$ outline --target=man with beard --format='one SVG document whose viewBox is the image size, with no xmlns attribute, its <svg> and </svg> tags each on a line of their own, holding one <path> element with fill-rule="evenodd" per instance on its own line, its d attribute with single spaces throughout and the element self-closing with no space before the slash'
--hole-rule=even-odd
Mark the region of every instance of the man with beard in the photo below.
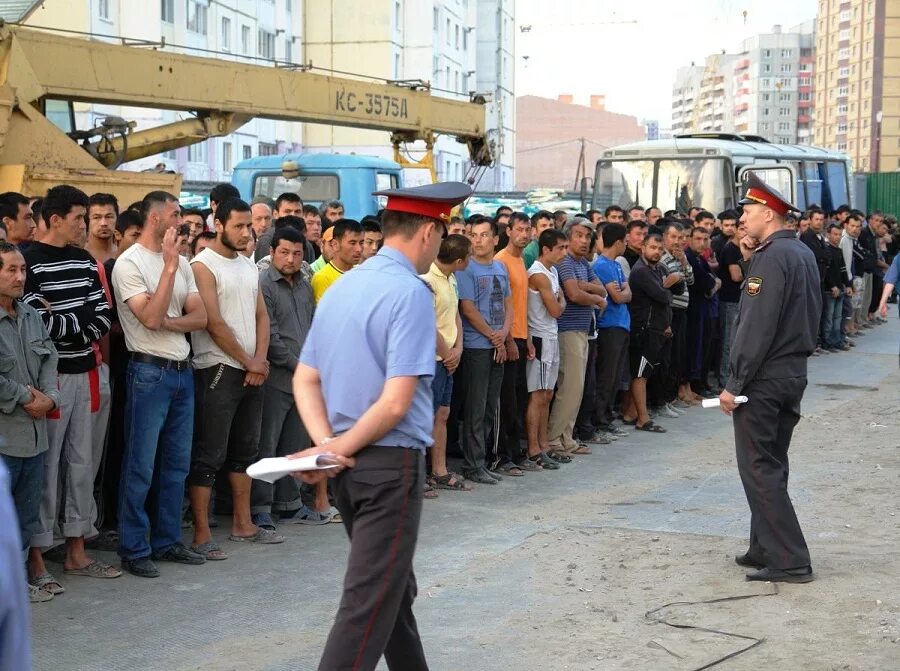
<svg viewBox="0 0 900 671">
<path fill-rule="evenodd" d="M 251 239 L 251 210 L 247 203 L 238 199 L 229 199 L 219 203 L 215 214 L 216 240 L 191 261 L 196 284 L 207 313 L 207 328 L 192 333 L 194 366 L 197 370 L 196 401 L 200 408 L 197 436 L 193 451 L 188 479 L 194 526 L 193 550 L 210 560 L 226 559 L 227 555 L 212 538 L 208 518 L 210 497 L 217 473 L 224 467 L 227 472 L 233 499 L 233 517 L 229 541 L 267 544 L 283 542 L 283 537 L 268 529 L 261 529 L 252 523 L 250 509 L 251 482 L 245 471 L 257 458 L 263 406 L 262 386 L 269 374 L 267 355 L 270 335 L 270 323 L 259 285 L 258 271 L 252 261 L 241 254 Z"/>
<path fill-rule="evenodd" d="M 800 418 L 802 396 L 807 384 L 807 359 L 815 349 L 822 307 L 821 280 L 814 252 L 784 229 L 784 216 L 795 208 L 780 194 L 750 172 L 745 196 L 739 203 L 744 206 L 742 218 L 748 237 L 761 241 L 751 259 L 736 321 L 726 389 L 719 395 L 722 411 L 733 416 L 738 468 L 752 516 L 748 551 L 734 559 L 740 565 L 759 569 L 745 577 L 753 581 L 810 582 L 813 578 L 809 552 L 787 489 L 789 473 L 788 456 L 792 433 Z M 739 394 L 749 399 L 739 406 L 734 401 Z"/>
</svg>

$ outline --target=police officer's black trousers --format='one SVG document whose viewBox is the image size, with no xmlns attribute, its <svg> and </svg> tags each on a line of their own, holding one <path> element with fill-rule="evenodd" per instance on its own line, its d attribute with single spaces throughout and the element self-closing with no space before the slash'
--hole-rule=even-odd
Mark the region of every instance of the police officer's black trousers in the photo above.
<svg viewBox="0 0 900 671">
<path fill-rule="evenodd" d="M 769 380 L 753 380 L 742 392 L 750 400 L 733 411 L 733 417 L 738 468 L 751 513 L 751 523 L 749 555 L 772 569 L 780 570 L 810 566 L 810 555 L 787 490 L 789 469 L 788 452 L 793 431 L 800 417 L 800 404 L 807 382 L 806 377 Z"/>
<path fill-rule="evenodd" d="M 319 666 L 319 671 L 374 671 L 383 654 L 390 671 L 427 671 L 427 665 L 412 609 L 417 590 L 412 565 L 419 527 L 424 487 L 424 454 L 418 451 L 402 448 L 371 446 L 356 454 L 357 466 L 343 472 L 332 481 L 336 504 L 351 542 L 342 599 Z"/>
</svg>

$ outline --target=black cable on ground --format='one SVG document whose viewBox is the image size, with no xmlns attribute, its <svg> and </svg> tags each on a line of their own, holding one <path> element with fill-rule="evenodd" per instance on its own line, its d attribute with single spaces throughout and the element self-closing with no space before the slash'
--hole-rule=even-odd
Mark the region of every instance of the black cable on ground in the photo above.
<svg viewBox="0 0 900 671">
<path fill-rule="evenodd" d="M 656 614 L 667 608 L 677 606 L 688 606 L 712 604 L 779 595 L 778 583 L 772 583 L 773 591 L 768 593 L 762 593 L 724 597 L 713 599 L 697 601 L 681 601 L 668 603 L 653 609 L 645 613 L 645 618 L 653 623 L 663 624 L 675 628 L 699 631 L 744 640 L 752 642 L 748 645 L 702 666 L 694 668 L 690 671 L 703 671 L 735 657 L 762 644 L 767 639 L 742 634 L 718 630 L 695 625 L 689 625 L 672 622 L 662 616 Z"/>
</svg>

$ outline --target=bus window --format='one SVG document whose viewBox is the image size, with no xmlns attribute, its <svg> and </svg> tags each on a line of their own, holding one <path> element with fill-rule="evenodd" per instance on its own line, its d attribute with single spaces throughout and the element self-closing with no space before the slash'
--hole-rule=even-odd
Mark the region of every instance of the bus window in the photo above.
<svg viewBox="0 0 900 671">
<path fill-rule="evenodd" d="M 635 204 L 643 204 L 647 206 L 654 204 L 653 197 L 653 160 L 639 160 L 625 161 L 600 161 L 597 165 L 593 204 L 594 208 L 601 209 L 614 204 L 626 208 Z"/>
<path fill-rule="evenodd" d="M 282 193 L 291 192 L 298 194 L 304 203 L 320 203 L 340 197 L 339 179 L 337 175 L 301 175 L 296 178 L 286 179 L 278 172 L 277 174 L 257 175 L 253 183 L 253 197 L 264 196 L 274 199 Z"/>
<path fill-rule="evenodd" d="M 393 173 L 382 173 L 380 172 L 376 174 L 376 191 L 380 191 L 392 189 L 396 189 L 399 184 L 399 180 L 397 174 Z M 377 196 L 376 199 L 379 209 L 386 207 L 387 200 L 387 196 Z"/>
<path fill-rule="evenodd" d="M 835 161 L 828 161 L 824 164 L 833 207 L 832 210 L 843 204 L 848 204 L 850 203 L 847 185 L 847 178 L 846 163 Z"/>
<path fill-rule="evenodd" d="M 764 182 L 778 191 L 786 197 L 791 203 L 795 203 L 796 191 L 793 176 L 789 168 L 782 166 L 752 166 L 752 172 Z"/>
<path fill-rule="evenodd" d="M 813 205 L 821 205 L 823 201 L 823 181 L 819 171 L 819 164 L 811 162 L 803 162 L 803 174 L 806 185 L 807 193 L 807 201 L 804 207 L 809 207 Z"/>
<path fill-rule="evenodd" d="M 676 208 L 679 212 L 687 212 L 692 207 L 699 207 L 716 213 L 734 206 L 733 188 L 725 161 L 721 159 L 661 159 L 659 163 L 657 189 L 654 204 L 664 210 Z"/>
</svg>

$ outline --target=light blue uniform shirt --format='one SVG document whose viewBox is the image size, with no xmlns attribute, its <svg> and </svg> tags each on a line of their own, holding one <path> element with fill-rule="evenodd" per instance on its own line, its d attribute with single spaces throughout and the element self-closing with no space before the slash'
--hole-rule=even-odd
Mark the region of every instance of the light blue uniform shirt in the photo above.
<svg viewBox="0 0 900 671">
<path fill-rule="evenodd" d="M 401 421 L 386 435 L 377 441 L 378 445 L 422 449 L 431 446 L 434 415 L 431 384 L 435 369 L 435 341 L 436 327 L 432 293 L 408 259 L 395 249 L 385 246 L 376 255 L 343 276 L 329 288 L 318 305 L 300 356 L 300 362 L 319 371 L 328 418 L 335 435 L 346 432 L 377 401 L 387 380 L 396 377 L 415 376 L 419 378 L 411 406 Z"/>
</svg>

